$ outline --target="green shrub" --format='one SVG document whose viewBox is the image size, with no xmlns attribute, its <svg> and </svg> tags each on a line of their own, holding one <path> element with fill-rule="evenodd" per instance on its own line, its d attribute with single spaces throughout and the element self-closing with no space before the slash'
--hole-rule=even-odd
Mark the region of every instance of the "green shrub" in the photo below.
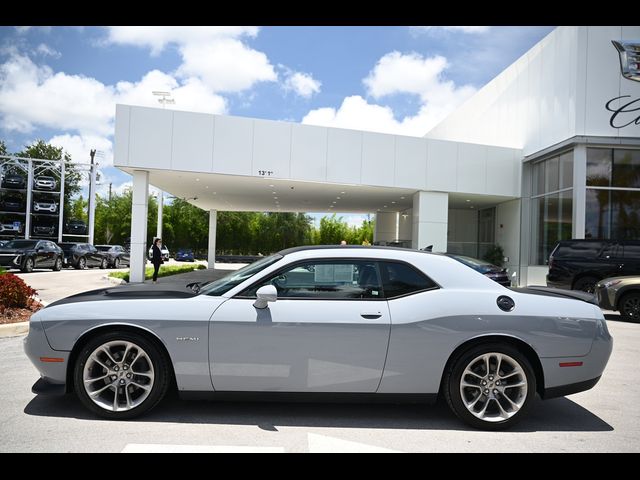
<svg viewBox="0 0 640 480">
<path fill-rule="evenodd" d="M 22 279 L 11 273 L 6 273 L 0 276 L 0 304 L 4 307 L 28 308 L 31 304 L 32 298 L 37 292 L 25 283 Z"/>
<path fill-rule="evenodd" d="M 190 265 L 166 266 L 161 266 L 158 277 L 163 277 L 185 273 L 206 268 L 206 266 L 202 264 L 194 264 Z M 129 280 L 129 271 L 124 272 L 114 272 L 108 275 L 111 276 L 109 277 L 122 279 L 128 282 Z M 145 280 L 151 279 L 153 275 L 153 267 L 147 267 L 145 270 Z"/>
<path fill-rule="evenodd" d="M 500 267 L 502 267 L 504 263 L 504 249 L 498 244 L 494 244 L 484 255 L 482 259 Z"/>
</svg>

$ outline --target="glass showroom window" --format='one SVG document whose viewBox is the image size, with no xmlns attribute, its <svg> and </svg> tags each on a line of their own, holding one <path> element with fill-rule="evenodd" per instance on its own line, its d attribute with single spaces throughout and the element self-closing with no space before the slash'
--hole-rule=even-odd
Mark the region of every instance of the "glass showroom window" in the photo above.
<svg viewBox="0 0 640 480">
<path fill-rule="evenodd" d="M 587 177 L 585 231 L 585 238 L 612 239 L 640 239 L 640 150 L 629 149 L 587 148 Z"/>
<path fill-rule="evenodd" d="M 532 235 L 533 243 L 531 265 L 547 265 L 549 255 L 558 241 L 571 238 L 572 232 L 573 186 L 573 152 L 570 151 L 536 163 L 532 167 Z"/>
</svg>

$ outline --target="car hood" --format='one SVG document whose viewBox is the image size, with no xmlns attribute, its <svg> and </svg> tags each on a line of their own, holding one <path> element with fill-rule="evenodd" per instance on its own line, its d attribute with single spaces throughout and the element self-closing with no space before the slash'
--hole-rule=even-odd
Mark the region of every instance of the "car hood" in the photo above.
<svg viewBox="0 0 640 480">
<path fill-rule="evenodd" d="M 103 288 L 85 292 L 70 296 L 52 303 L 48 307 L 66 304 L 96 301 L 113 300 L 122 300 L 159 299 L 171 299 L 190 298 L 198 295 L 191 290 L 183 286 L 172 286 L 174 285 L 163 286 L 143 284 Z"/>
<path fill-rule="evenodd" d="M 30 250 L 31 249 L 18 249 L 4 248 L 0 248 L 0 254 L 23 254 Z"/>
<path fill-rule="evenodd" d="M 626 284 L 632 283 L 636 283 L 640 284 L 640 276 L 634 275 L 636 276 L 627 276 L 609 277 L 602 280 L 598 282 L 598 285 L 602 285 L 605 283 L 613 281 L 621 281 L 625 283 Z"/>
</svg>

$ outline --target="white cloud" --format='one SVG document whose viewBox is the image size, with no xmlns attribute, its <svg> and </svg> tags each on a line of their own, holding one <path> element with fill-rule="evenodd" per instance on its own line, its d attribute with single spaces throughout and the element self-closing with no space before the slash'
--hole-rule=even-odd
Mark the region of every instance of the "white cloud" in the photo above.
<svg viewBox="0 0 640 480">
<path fill-rule="evenodd" d="M 182 46 L 183 63 L 177 70 L 178 76 L 185 77 L 196 76 L 216 92 L 237 92 L 249 89 L 257 82 L 266 81 L 277 81 L 277 74 L 264 53 L 249 48 L 237 39 L 223 38 L 207 44 L 195 43 Z"/>
<path fill-rule="evenodd" d="M 441 56 L 423 57 L 416 53 L 402 54 L 396 50 L 383 56 L 377 63 L 374 68 L 363 81 L 370 95 L 376 98 L 398 93 L 408 93 L 424 96 L 427 91 L 440 83 L 440 76 L 447 66 L 447 59 Z"/>
<path fill-rule="evenodd" d="M 154 90 L 171 90 L 176 103 L 171 108 L 209 113 L 226 113 L 226 103 L 224 98 L 214 93 L 198 78 L 187 78 L 180 82 L 172 76 L 156 70 L 149 72 L 137 82 L 120 82 L 114 85 L 106 85 L 93 78 L 76 75 L 69 75 L 62 72 L 54 73 L 50 67 L 37 65 L 26 56 L 13 52 L 5 63 L 0 65 L 0 118 L 3 130 L 27 133 L 41 127 L 76 133 L 83 137 L 91 136 L 106 137 L 112 135 L 116 103 L 126 103 L 145 106 L 158 106 L 157 99 L 150 93 Z"/>
<path fill-rule="evenodd" d="M 81 163 L 90 163 L 90 150 L 94 149 L 98 152 L 94 160 L 101 165 L 111 165 L 113 162 L 113 144 L 108 138 L 95 135 L 77 135 L 63 134 L 52 137 L 48 142 L 52 145 L 63 148 L 66 152 L 70 154 L 73 161 Z"/>
<path fill-rule="evenodd" d="M 320 92 L 322 83 L 318 80 L 314 79 L 312 75 L 304 72 L 295 72 L 288 70 L 285 75 L 286 77 L 283 86 L 286 91 L 293 91 L 298 95 L 305 98 L 310 98 L 315 94 Z"/>
<path fill-rule="evenodd" d="M 489 31 L 491 27 L 489 26 L 412 26 L 410 28 L 413 33 L 421 33 L 441 30 L 445 31 L 458 32 L 469 34 L 480 34 L 485 33 Z"/>
<path fill-rule="evenodd" d="M 108 42 L 126 45 L 134 45 L 150 48 L 153 54 L 158 54 L 168 45 L 173 43 L 181 46 L 195 44 L 203 44 L 223 38 L 235 38 L 244 36 L 255 37 L 259 31 L 258 27 L 250 26 L 110 26 L 108 30 Z"/>
<path fill-rule="evenodd" d="M 40 55 L 45 56 L 49 56 L 55 58 L 60 58 L 62 54 L 58 51 L 43 43 L 41 43 L 36 47 L 35 52 Z"/>
<path fill-rule="evenodd" d="M 133 45 L 150 48 L 152 54 L 157 55 L 170 45 L 176 45 L 182 58 L 182 63 L 175 72 L 179 78 L 196 77 L 215 92 L 239 92 L 252 88 L 256 83 L 277 81 L 278 77 L 273 66 L 265 54 L 250 47 L 242 41 L 245 37 L 255 37 L 259 31 L 257 27 L 128 27 L 120 26 L 116 27 L 108 27 L 108 42 L 126 45 Z"/>
<path fill-rule="evenodd" d="M 406 54 L 392 52 L 383 56 L 363 81 L 369 94 L 375 99 L 396 94 L 412 94 L 418 97 L 420 104 L 417 114 L 397 119 L 390 107 L 369 103 L 363 98 L 357 95 L 346 97 L 339 108 L 320 108 L 309 112 L 303 119 L 303 123 L 318 125 L 357 129 L 414 136 L 422 136 L 443 119 L 456 107 L 477 90 L 471 85 L 456 86 L 454 82 L 443 79 L 442 75 L 448 64 L 445 58 L 440 56 L 426 58 L 416 53 Z"/>
</svg>

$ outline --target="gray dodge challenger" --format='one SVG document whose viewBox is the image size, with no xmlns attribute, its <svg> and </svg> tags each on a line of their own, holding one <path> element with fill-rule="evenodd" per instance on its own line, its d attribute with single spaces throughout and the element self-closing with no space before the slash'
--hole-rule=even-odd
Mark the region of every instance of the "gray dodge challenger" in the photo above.
<svg viewBox="0 0 640 480">
<path fill-rule="evenodd" d="M 216 281 L 183 288 L 167 288 L 163 284 L 116 287 L 86 292 L 57 301 L 32 316 L 24 351 L 42 375 L 32 388 L 36 394 L 74 392 L 89 410 L 107 419 L 129 419 L 153 409 L 172 387 L 184 397 L 296 399 L 300 397 L 352 401 L 378 400 L 428 402 L 442 397 L 460 419 L 477 428 L 498 429 L 510 426 L 524 416 L 536 394 L 545 399 L 592 389 L 602 375 L 612 350 L 612 340 L 600 309 L 585 294 L 549 289 L 508 289 L 454 259 L 443 255 L 408 249 L 339 246 L 293 248 L 263 258 Z"/>
</svg>

